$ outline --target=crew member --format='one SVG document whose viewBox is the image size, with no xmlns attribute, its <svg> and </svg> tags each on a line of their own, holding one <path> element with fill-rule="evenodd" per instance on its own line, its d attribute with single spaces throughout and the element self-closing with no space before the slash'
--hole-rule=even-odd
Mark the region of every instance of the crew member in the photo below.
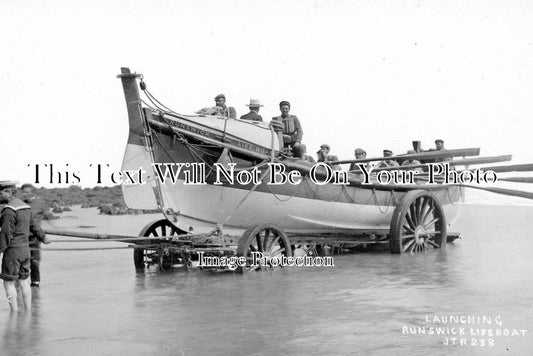
<svg viewBox="0 0 533 356">
<path fill-rule="evenodd" d="M 320 146 L 320 150 L 317 153 L 318 158 L 317 162 L 322 162 L 326 163 L 336 170 L 341 170 L 341 168 L 339 164 L 331 165 L 330 162 L 337 161 L 339 160 L 337 156 L 329 154 L 330 150 L 330 146 L 328 144 L 324 144 Z"/>
<path fill-rule="evenodd" d="M 357 160 L 366 159 L 367 155 L 366 151 L 364 149 L 360 148 L 356 148 L 354 151 L 354 155 Z M 352 162 L 349 169 L 350 171 L 359 170 L 359 167 L 356 162 Z M 370 164 L 368 161 L 365 166 L 369 168 Z"/>
<path fill-rule="evenodd" d="M 419 165 L 421 164 L 421 162 L 417 160 L 413 159 L 407 159 L 402 162 L 401 166 Z M 408 149 L 407 154 L 415 154 L 418 153 L 414 150 L 409 150 Z"/>
<path fill-rule="evenodd" d="M 283 123 L 283 129 L 282 131 L 284 144 L 286 149 L 290 151 L 294 157 L 298 158 L 302 158 L 305 150 L 301 142 L 303 135 L 303 131 L 299 119 L 294 115 L 289 115 L 290 109 L 290 103 L 287 101 L 281 101 L 279 105 L 282 116 L 274 117 L 273 120 Z"/>
<path fill-rule="evenodd" d="M 399 165 L 395 160 L 391 159 L 381 161 L 377 166 L 376 168 L 377 168 L 398 167 Z M 391 150 L 387 150 L 387 149 L 383 151 L 383 156 L 385 157 L 389 157 L 393 156 L 393 152 Z"/>
<path fill-rule="evenodd" d="M 258 114 L 259 110 L 263 105 L 261 105 L 259 100 L 257 99 L 250 99 L 250 103 L 251 104 L 245 105 L 249 107 L 250 112 L 240 117 L 241 120 L 246 120 L 262 122 L 263 118 Z"/>
<path fill-rule="evenodd" d="M 45 237 L 44 232 L 34 225 L 30 207 L 19 199 L 14 196 L 15 190 L 15 184 L 12 182 L 0 182 L 0 203 L 6 204 L 1 213 L 0 218 L 0 253 L 3 253 L 2 266 L 0 276 L 4 281 L 4 286 L 8 302 L 12 311 L 18 311 L 17 294 L 17 283 L 21 290 L 25 308 L 30 310 L 31 306 L 31 289 L 29 280 L 30 270 L 30 252 L 28 239 L 30 232 L 44 239 Z"/>
<path fill-rule="evenodd" d="M 31 208 L 35 225 L 40 229 L 44 214 L 46 214 L 48 210 L 44 201 L 35 195 L 35 188 L 30 184 L 26 183 L 21 186 L 22 196 L 23 201 L 28 204 Z M 30 233 L 29 239 L 30 253 L 31 258 L 30 263 L 30 267 L 31 287 L 39 287 L 40 283 L 40 278 L 41 242 L 48 243 L 48 240 L 40 238 L 42 236 Z"/>
<path fill-rule="evenodd" d="M 214 98 L 216 105 L 217 108 L 220 108 L 222 116 L 227 117 L 234 119 L 236 119 L 237 115 L 235 109 L 231 107 L 226 106 L 226 98 L 224 94 L 219 94 Z"/>
<path fill-rule="evenodd" d="M 446 152 L 446 150 L 444 147 L 444 142 L 442 139 L 438 139 L 436 140 L 435 141 L 435 150 L 437 151 Z M 435 162 L 441 162 L 448 161 L 452 160 L 452 157 L 441 157 L 443 158 L 439 158 L 435 159 Z"/>
</svg>

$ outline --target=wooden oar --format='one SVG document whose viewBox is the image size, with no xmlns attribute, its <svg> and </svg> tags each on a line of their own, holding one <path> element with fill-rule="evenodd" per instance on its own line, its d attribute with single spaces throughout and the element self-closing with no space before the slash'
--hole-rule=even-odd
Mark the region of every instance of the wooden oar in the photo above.
<svg viewBox="0 0 533 356">
<path fill-rule="evenodd" d="M 504 181 L 522 183 L 533 183 L 533 177 L 511 177 L 507 178 L 500 178 L 497 180 L 501 181 Z"/>
<path fill-rule="evenodd" d="M 493 166 L 481 167 L 484 171 L 490 171 L 488 170 L 498 173 L 503 173 L 520 171 L 525 172 L 533 172 L 533 164 L 522 164 L 520 165 L 497 166 Z M 475 169 L 467 169 L 469 170 L 465 170 L 455 171 L 459 174 L 465 171 L 475 171 Z M 427 172 L 423 172 L 418 174 L 418 175 L 423 176 L 428 174 Z M 503 179 L 499 179 L 497 180 L 501 180 Z"/>
<path fill-rule="evenodd" d="M 468 148 L 464 149 L 455 149 L 447 150 L 431 151 L 419 153 L 398 155 L 394 156 L 372 158 L 358 159 L 342 160 L 327 162 L 333 165 L 337 164 L 360 163 L 376 161 L 389 160 L 393 160 L 397 159 L 404 160 L 408 159 L 425 160 L 454 157 L 465 156 L 477 156 L 480 152 L 480 148 Z"/>
<path fill-rule="evenodd" d="M 442 162 L 437 162 L 448 164 L 449 166 L 466 165 L 483 164 L 508 161 L 512 160 L 512 155 L 501 155 L 499 156 L 494 156 L 484 157 L 465 159 L 454 160 Z M 375 168 L 372 172 L 377 172 L 383 170 L 388 170 L 386 171 L 395 170 L 411 170 L 417 168 L 428 168 L 427 164 L 418 164 L 414 165 L 411 165 L 392 167 Z"/>
<path fill-rule="evenodd" d="M 128 235 L 106 234 L 76 231 L 57 230 L 49 229 L 45 229 L 44 232 L 48 235 L 64 236 L 71 237 L 75 237 L 98 240 L 101 241 L 109 241 L 132 242 L 136 242 L 148 240 L 164 240 L 177 239 L 181 240 L 185 238 L 188 238 L 196 236 L 201 236 L 201 234 L 190 234 L 176 235 L 156 237 L 156 236 L 151 237 Z"/>
<path fill-rule="evenodd" d="M 508 189 L 492 187 L 485 187 L 473 185 L 461 185 L 461 186 L 474 189 L 482 190 L 490 192 L 504 195 L 513 196 L 529 199 L 533 199 L 533 193 L 531 192 L 526 192 L 512 189 Z"/>
<path fill-rule="evenodd" d="M 484 169 L 491 170 L 498 173 L 511 172 L 529 172 L 533 171 L 533 164 L 521 164 L 519 165 L 495 166 L 491 167 L 483 167 Z"/>
</svg>

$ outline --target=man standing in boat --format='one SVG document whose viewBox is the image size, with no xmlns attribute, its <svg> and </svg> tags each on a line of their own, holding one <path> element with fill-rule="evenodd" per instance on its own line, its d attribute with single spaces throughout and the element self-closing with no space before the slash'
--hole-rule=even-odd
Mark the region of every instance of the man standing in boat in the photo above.
<svg viewBox="0 0 533 356">
<path fill-rule="evenodd" d="M 301 144 L 301 142 L 303 135 L 303 131 L 300 123 L 298 118 L 294 115 L 289 115 L 290 109 L 290 103 L 287 101 L 281 101 L 279 105 L 282 116 L 274 117 L 273 120 L 283 123 L 283 129 L 282 131 L 285 148 L 291 151 L 293 156 L 297 158 L 302 158 L 305 151 L 305 146 Z"/>
<path fill-rule="evenodd" d="M 6 204 L 1 213 L 0 218 L 0 253 L 3 253 L 2 266 L 0 278 L 4 280 L 4 286 L 8 302 L 12 311 L 18 311 L 17 292 L 17 283 L 20 287 L 26 310 L 31 308 L 31 289 L 29 280 L 30 272 L 30 251 L 28 239 L 30 232 L 44 239 L 45 237 L 44 232 L 34 225 L 31 208 L 19 199 L 14 196 L 15 190 L 15 184 L 12 182 L 0 182 L 0 204 Z"/>
<path fill-rule="evenodd" d="M 250 99 L 250 104 L 245 106 L 248 106 L 250 111 L 249 113 L 244 115 L 240 117 L 240 120 L 246 120 L 262 122 L 263 118 L 258 114 L 259 110 L 263 105 L 261 105 L 259 100 L 257 99 Z"/>
<path fill-rule="evenodd" d="M 234 119 L 237 117 L 235 108 L 226 106 L 226 98 L 224 94 L 220 94 L 215 97 L 216 108 L 221 108 L 221 110 L 222 116 L 227 117 Z"/>
</svg>

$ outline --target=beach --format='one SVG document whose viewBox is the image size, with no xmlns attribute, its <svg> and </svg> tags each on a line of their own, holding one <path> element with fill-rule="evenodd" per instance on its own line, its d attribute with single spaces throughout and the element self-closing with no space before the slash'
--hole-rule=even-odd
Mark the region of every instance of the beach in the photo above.
<svg viewBox="0 0 533 356">
<path fill-rule="evenodd" d="M 33 311 L 11 315 L 6 301 L 0 303 L 0 347 L 7 355 L 115 355 L 120 354 L 203 355 L 342 354 L 397 355 L 494 354 L 527 355 L 532 346 L 533 265 L 530 258 L 533 247 L 530 226 L 533 215 L 533 207 L 527 206 L 465 204 L 460 215 L 449 230 L 461 232 L 461 239 L 447 246 L 447 250 L 418 255 L 391 255 L 387 253 L 360 253 L 334 256 L 335 267 L 287 268 L 244 275 L 197 270 L 176 270 L 165 274 L 154 267 L 142 273 L 135 273 L 131 249 L 87 251 L 43 251 L 42 286 L 33 290 Z M 159 214 L 114 216 L 98 215 L 95 209 L 74 208 L 72 212 L 63 213 L 61 219 L 46 222 L 47 228 L 136 235 L 146 223 L 160 218 Z M 42 248 L 107 247 L 124 247 L 128 244 L 112 242 L 55 242 Z M 511 330 L 526 330 L 525 334 L 511 336 Z M 64 240 L 69 238 L 50 236 L 51 240 Z M 457 338 L 457 344 L 451 344 L 453 336 Z M 459 345 L 460 338 L 466 340 L 464 345 Z"/>
</svg>

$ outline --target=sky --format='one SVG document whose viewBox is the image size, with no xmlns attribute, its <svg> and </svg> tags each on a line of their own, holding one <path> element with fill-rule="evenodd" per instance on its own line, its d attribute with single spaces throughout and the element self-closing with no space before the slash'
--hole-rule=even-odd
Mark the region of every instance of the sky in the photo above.
<svg viewBox="0 0 533 356">
<path fill-rule="evenodd" d="M 532 163 L 533 155 L 530 145 L 533 128 L 533 1 L 294 1 L 233 1 L 12 1 L 0 0 L 0 67 L 1 139 L 0 179 L 35 183 L 34 165 L 52 164 L 56 170 L 78 173 L 82 186 L 96 186 L 95 164 L 109 165 L 109 172 L 120 169 L 128 134 L 126 106 L 120 81 L 116 76 L 124 65 L 143 74 L 149 90 L 165 105 L 185 115 L 214 104 L 213 97 L 222 92 L 239 115 L 245 114 L 249 98 L 259 98 L 264 105 L 260 113 L 266 119 L 279 115 L 278 104 L 280 100 L 290 100 L 292 112 L 300 118 L 308 151 L 313 154 L 323 142 L 331 145 L 332 153 L 343 159 L 353 158 L 353 148 L 364 147 L 370 156 L 379 156 L 384 148 L 401 154 L 411 148 L 411 140 L 421 140 L 424 149 L 431 148 L 436 137 L 443 139 L 447 148 L 481 147 L 481 155 L 513 154 L 513 163 Z M 39 186 L 66 186 L 58 184 L 46 184 L 41 180 Z M 111 185 L 107 178 L 101 184 Z"/>
</svg>

